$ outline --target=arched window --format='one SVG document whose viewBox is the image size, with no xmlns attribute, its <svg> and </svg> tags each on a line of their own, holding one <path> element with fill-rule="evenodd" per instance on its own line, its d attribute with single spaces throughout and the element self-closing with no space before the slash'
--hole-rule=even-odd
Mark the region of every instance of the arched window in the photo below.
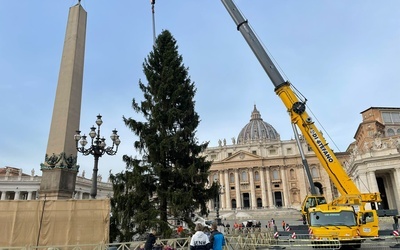
<svg viewBox="0 0 400 250">
<path fill-rule="evenodd" d="M 248 180 L 248 176 L 246 171 L 242 171 L 241 177 L 241 181 L 243 182 L 247 182 Z"/>
<path fill-rule="evenodd" d="M 312 167 L 311 170 L 311 174 L 313 178 L 319 178 L 319 176 L 318 169 L 316 167 Z"/>
<path fill-rule="evenodd" d="M 254 175 L 255 181 L 259 181 L 260 179 L 260 175 L 258 171 L 255 171 Z"/>
<path fill-rule="evenodd" d="M 295 170 L 294 169 L 290 169 L 289 174 L 290 172 L 290 179 L 296 179 Z"/>
<path fill-rule="evenodd" d="M 390 127 L 387 131 L 387 136 L 394 136 L 395 134 L 394 130 L 391 128 Z"/>
<path fill-rule="evenodd" d="M 278 170 L 273 170 L 272 174 L 273 180 L 279 180 L 280 179 L 279 172 Z"/>
<path fill-rule="evenodd" d="M 233 173 L 230 173 L 230 183 L 234 183 L 235 182 L 235 178 Z"/>
</svg>

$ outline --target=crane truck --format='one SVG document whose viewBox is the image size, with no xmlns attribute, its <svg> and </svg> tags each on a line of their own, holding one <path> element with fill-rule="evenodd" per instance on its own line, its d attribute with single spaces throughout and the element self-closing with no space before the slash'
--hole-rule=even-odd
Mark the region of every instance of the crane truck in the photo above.
<svg viewBox="0 0 400 250">
<path fill-rule="evenodd" d="M 230 15 L 235 23 L 237 29 L 243 36 L 273 84 L 275 88 L 275 92 L 280 98 L 285 106 L 290 117 L 291 123 L 296 125 L 301 132 L 304 138 L 314 152 L 340 194 L 339 197 L 328 203 L 323 195 L 318 195 L 312 194 L 307 196 L 302 203 L 302 210 L 305 220 L 308 224 L 311 237 L 316 240 L 339 240 L 341 244 L 351 245 L 356 248 L 360 247 L 362 242 L 368 237 L 377 237 L 379 228 L 378 224 L 377 203 L 381 202 L 380 193 L 361 193 L 353 181 L 347 174 L 345 170 L 327 143 L 321 132 L 318 129 L 310 116 L 306 113 L 306 100 L 303 96 L 299 94 L 289 81 L 285 80 L 280 72 L 260 42 L 250 26 L 235 4 L 232 0 L 221 0 Z"/>
</svg>

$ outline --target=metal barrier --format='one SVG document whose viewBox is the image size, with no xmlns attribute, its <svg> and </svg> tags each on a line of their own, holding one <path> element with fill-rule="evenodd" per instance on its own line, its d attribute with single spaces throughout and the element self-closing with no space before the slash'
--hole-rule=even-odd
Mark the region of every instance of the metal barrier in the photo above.
<svg viewBox="0 0 400 250">
<path fill-rule="evenodd" d="M 337 240 L 321 240 L 311 239 L 310 235 L 296 235 L 295 239 L 288 237 L 274 238 L 272 232 L 260 232 L 258 233 L 254 233 L 230 235 L 225 235 L 226 239 L 226 245 L 223 250 L 244 250 L 267 249 L 291 249 L 295 250 L 310 249 L 338 249 L 343 245 Z M 0 246 L 0 250 L 141 250 L 144 244 L 144 241 L 136 241 L 134 242 L 130 242 L 103 244 L 69 245 L 39 246 L 8 247 Z M 361 249 L 371 249 L 390 250 L 396 248 L 400 249 L 400 237 L 392 236 L 367 239 L 361 244 Z M 178 238 L 157 240 L 156 244 L 158 244 L 160 250 L 188 250 L 191 238 L 187 237 L 188 238 Z"/>
</svg>

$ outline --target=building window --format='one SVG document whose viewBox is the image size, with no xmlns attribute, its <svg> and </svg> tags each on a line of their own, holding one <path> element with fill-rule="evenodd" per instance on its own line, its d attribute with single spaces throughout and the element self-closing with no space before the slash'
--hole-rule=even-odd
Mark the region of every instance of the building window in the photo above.
<svg viewBox="0 0 400 250">
<path fill-rule="evenodd" d="M 287 148 L 286 150 L 288 155 L 292 154 L 293 153 L 292 148 Z"/>
<path fill-rule="evenodd" d="M 257 198 L 257 208 L 261 208 L 262 206 L 262 199 L 261 198 Z"/>
<path fill-rule="evenodd" d="M 233 173 L 231 173 L 230 176 L 230 183 L 234 183 L 235 182 L 235 178 Z"/>
<path fill-rule="evenodd" d="M 257 155 L 257 151 L 252 151 L 252 154 Z"/>
<path fill-rule="evenodd" d="M 382 112 L 382 117 L 385 124 L 388 123 L 400 123 L 400 112 L 396 111 L 391 111 L 393 112 Z"/>
<path fill-rule="evenodd" d="M 275 155 L 276 154 L 276 150 L 274 149 L 270 149 L 269 152 L 271 155 Z"/>
<path fill-rule="evenodd" d="M 236 200 L 234 199 L 231 200 L 231 205 L 232 209 L 236 209 L 237 204 L 236 206 Z"/>
<path fill-rule="evenodd" d="M 319 178 L 319 176 L 318 169 L 316 167 L 312 167 L 311 170 L 311 174 L 313 178 Z"/>
<path fill-rule="evenodd" d="M 272 174 L 273 180 L 279 180 L 280 179 L 279 172 L 278 170 L 273 170 Z"/>
<path fill-rule="evenodd" d="M 256 185 L 256 189 L 259 189 L 260 187 L 260 185 Z"/>
<path fill-rule="evenodd" d="M 275 188 L 279 188 L 281 186 L 279 184 L 275 184 L 274 186 Z"/>
<path fill-rule="evenodd" d="M 11 191 L 7 191 L 6 194 L 6 200 L 14 200 L 15 194 L 15 192 Z"/>
<path fill-rule="evenodd" d="M 394 130 L 391 128 L 390 127 L 387 131 L 387 136 L 394 136 L 395 134 Z"/>
<path fill-rule="evenodd" d="M 212 160 L 216 159 L 216 155 L 214 154 L 212 154 L 211 157 Z"/>
<path fill-rule="evenodd" d="M 232 155 L 232 153 L 228 153 L 228 157 L 231 157 Z"/>
<path fill-rule="evenodd" d="M 255 175 L 254 179 L 255 177 L 255 181 L 259 181 L 260 179 L 260 175 L 258 171 L 255 171 L 254 177 Z"/>
<path fill-rule="evenodd" d="M 235 190 L 235 186 L 233 186 L 232 185 L 231 190 Z"/>
<path fill-rule="evenodd" d="M 312 149 L 310 145 L 308 144 L 307 143 L 307 148 L 308 152 L 312 152 Z"/>
<path fill-rule="evenodd" d="M 243 171 L 241 175 L 241 181 L 244 182 L 248 182 L 248 176 L 246 171 Z"/>
<path fill-rule="evenodd" d="M 290 179 L 296 179 L 295 172 L 295 170 L 294 169 L 290 169 L 289 174 L 290 172 Z"/>
</svg>

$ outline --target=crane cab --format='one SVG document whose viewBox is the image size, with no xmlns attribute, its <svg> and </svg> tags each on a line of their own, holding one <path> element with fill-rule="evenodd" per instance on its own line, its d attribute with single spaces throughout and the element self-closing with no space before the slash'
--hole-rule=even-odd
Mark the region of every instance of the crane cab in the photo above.
<svg viewBox="0 0 400 250">
<path fill-rule="evenodd" d="M 307 224 L 308 216 L 308 212 L 309 208 L 317 207 L 318 205 L 327 204 L 325 197 L 322 195 L 307 195 L 305 199 L 303 201 L 301 208 L 302 217 L 303 221 L 303 224 Z"/>
<path fill-rule="evenodd" d="M 358 217 L 359 229 L 360 227 L 359 233 L 361 237 L 375 237 L 379 236 L 379 224 L 377 212 L 376 210 L 366 210 L 358 212 Z"/>
</svg>

